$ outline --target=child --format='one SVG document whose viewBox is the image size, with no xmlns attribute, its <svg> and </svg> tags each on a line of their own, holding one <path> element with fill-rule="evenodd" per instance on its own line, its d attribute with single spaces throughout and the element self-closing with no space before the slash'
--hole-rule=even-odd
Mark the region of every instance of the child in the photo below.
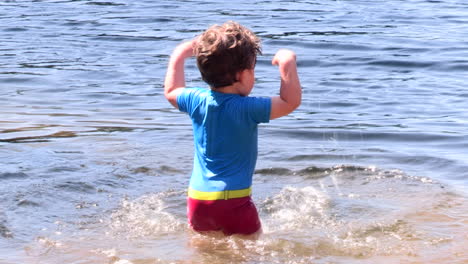
<svg viewBox="0 0 468 264">
<path fill-rule="evenodd" d="M 259 123 L 266 123 L 270 120 L 289 114 L 301 104 L 301 86 L 298 78 L 295 54 L 291 51 L 282 49 L 277 52 L 272 61 L 272 65 L 278 65 L 281 78 L 280 95 L 269 98 L 248 97 L 254 86 L 255 77 L 254 72 L 257 54 L 261 52 L 260 41 L 254 33 L 237 23 L 231 21 L 219 26 L 212 26 L 196 39 L 179 45 L 171 55 L 165 80 L 165 96 L 170 103 L 181 111 L 188 113 L 192 121 L 194 137 L 194 164 L 189 186 L 187 212 L 190 226 L 197 232 L 220 231 L 227 235 L 238 234 L 255 236 L 261 232 L 261 225 L 256 208 L 251 198 L 252 179 L 257 157 L 257 127 Z M 185 59 L 195 55 L 198 67 L 205 82 L 209 85 L 211 89 L 197 88 L 185 88 L 184 65 Z"/>
</svg>

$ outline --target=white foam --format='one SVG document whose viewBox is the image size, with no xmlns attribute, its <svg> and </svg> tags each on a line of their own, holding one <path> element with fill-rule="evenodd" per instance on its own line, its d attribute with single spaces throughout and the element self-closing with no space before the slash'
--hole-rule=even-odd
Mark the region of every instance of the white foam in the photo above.
<svg viewBox="0 0 468 264">
<path fill-rule="evenodd" d="M 121 202 L 121 207 L 111 215 L 111 227 L 114 232 L 126 235 L 132 237 L 144 236 L 161 234 L 174 232 L 181 229 L 184 224 L 172 214 L 168 212 L 166 203 L 163 199 L 165 195 L 159 194 L 153 194 L 144 196 L 132 201 L 125 200 Z"/>
</svg>

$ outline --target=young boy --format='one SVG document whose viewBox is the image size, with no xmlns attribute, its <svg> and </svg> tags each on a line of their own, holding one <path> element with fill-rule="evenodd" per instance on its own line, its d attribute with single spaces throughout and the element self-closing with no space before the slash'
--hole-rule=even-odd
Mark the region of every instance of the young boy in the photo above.
<svg viewBox="0 0 468 264">
<path fill-rule="evenodd" d="M 181 111 L 188 113 L 192 121 L 194 137 L 194 162 L 188 195 L 187 213 L 190 226 L 197 232 L 220 231 L 227 235 L 237 234 L 246 235 L 260 234 L 261 225 L 256 208 L 251 198 L 252 179 L 257 157 L 257 124 L 289 114 L 301 104 L 301 88 L 297 70 L 295 54 L 291 51 L 282 49 L 277 52 L 272 61 L 272 65 L 278 65 L 281 78 L 280 95 L 269 98 L 248 97 L 254 86 L 255 76 L 254 71 L 257 55 L 261 52 L 260 41 L 254 33 L 237 23 L 231 21 L 219 26 L 212 26 L 196 39 L 179 45 L 172 53 L 169 63 L 165 81 L 165 96 L 170 103 Z M 204 80 L 211 88 L 185 88 L 184 65 L 185 59 L 195 55 L 198 67 Z"/>
</svg>

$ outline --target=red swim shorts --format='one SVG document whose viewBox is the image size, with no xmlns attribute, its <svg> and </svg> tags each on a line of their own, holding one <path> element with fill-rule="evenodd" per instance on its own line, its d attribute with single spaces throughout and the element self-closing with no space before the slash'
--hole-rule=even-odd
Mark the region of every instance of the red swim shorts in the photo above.
<svg viewBox="0 0 468 264">
<path fill-rule="evenodd" d="M 240 234 L 248 235 L 256 232 L 261 229 L 261 225 L 257 210 L 250 196 L 230 199 L 226 200 L 198 200 L 188 197 L 187 200 L 187 213 L 190 226 L 196 231 L 200 232 L 207 231 L 222 231 L 225 235 Z"/>
</svg>

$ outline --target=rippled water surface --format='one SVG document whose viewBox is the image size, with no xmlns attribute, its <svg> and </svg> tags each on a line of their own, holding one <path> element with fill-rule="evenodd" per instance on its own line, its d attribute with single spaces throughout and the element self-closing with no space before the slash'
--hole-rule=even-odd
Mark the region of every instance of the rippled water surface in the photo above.
<svg viewBox="0 0 468 264">
<path fill-rule="evenodd" d="M 0 2 L 0 193 L 0 263 L 110 263 L 114 264 L 201 263 L 468 263 L 468 87 L 468 2 L 455 0 L 325 1 L 200 1 L 59 0 L 51 1 L 9 0 Z M 301 107 L 290 115 L 261 126 L 259 134 L 259 156 L 254 182 L 254 196 L 262 221 L 264 233 L 257 242 L 239 238 L 202 237 L 186 227 L 185 191 L 192 164 L 192 143 L 190 122 L 186 116 L 171 108 L 162 95 L 162 85 L 169 54 L 179 42 L 193 38 L 207 27 L 228 20 L 237 20 L 257 33 L 263 44 L 263 55 L 258 58 L 254 96 L 268 96 L 279 91 L 279 75 L 269 61 L 280 47 L 296 51 L 304 96 Z M 186 73 L 188 86 L 204 86 L 193 60 L 188 60 Z"/>
</svg>

